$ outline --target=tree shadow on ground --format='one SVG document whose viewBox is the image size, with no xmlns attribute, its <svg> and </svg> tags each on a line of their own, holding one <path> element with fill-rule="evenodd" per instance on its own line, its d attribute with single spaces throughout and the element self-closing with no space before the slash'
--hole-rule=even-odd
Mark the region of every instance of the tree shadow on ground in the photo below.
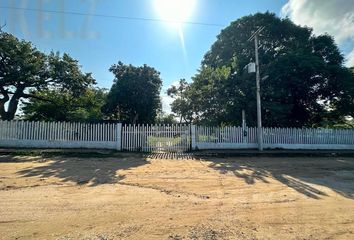
<svg viewBox="0 0 354 240">
<path fill-rule="evenodd" d="M 23 177 L 38 177 L 42 178 L 57 177 L 63 182 L 73 182 L 80 185 L 85 184 L 89 186 L 97 186 L 103 184 L 110 184 L 117 183 L 125 177 L 123 176 L 119 176 L 117 172 L 119 170 L 126 170 L 148 164 L 144 156 L 140 154 L 132 154 L 128 155 L 124 155 L 115 157 L 95 158 L 90 158 L 60 157 L 58 156 L 47 159 L 41 166 L 32 167 L 16 172 Z"/>
<path fill-rule="evenodd" d="M 313 184 L 320 185 L 331 189 L 337 193 L 347 198 L 354 199 L 354 158 L 337 159 L 333 158 L 261 158 L 228 158 L 226 159 L 217 158 L 213 159 L 204 159 L 211 162 L 210 167 L 217 170 L 222 174 L 224 174 L 232 172 L 236 177 L 244 179 L 246 183 L 251 185 L 259 181 L 266 183 L 272 178 L 280 182 L 304 195 L 314 199 L 320 199 L 328 195 L 326 193 L 310 185 Z"/>
</svg>

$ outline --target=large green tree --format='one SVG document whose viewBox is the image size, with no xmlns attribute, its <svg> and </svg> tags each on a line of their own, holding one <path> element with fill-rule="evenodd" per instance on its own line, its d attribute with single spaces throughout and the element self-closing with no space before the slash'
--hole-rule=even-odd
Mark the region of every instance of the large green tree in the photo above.
<svg viewBox="0 0 354 240">
<path fill-rule="evenodd" d="M 73 94 L 78 95 L 89 86 L 95 83 L 90 73 L 83 73 L 80 68 L 78 61 L 72 58 L 67 54 L 60 55 L 52 52 L 48 55 L 41 52 L 34 47 L 31 42 L 20 40 L 14 36 L 1 31 L 0 36 L 0 117 L 4 120 L 11 120 L 14 118 L 21 100 L 34 98 L 44 100 L 48 100 L 37 94 L 44 90 L 68 91 Z"/>
<path fill-rule="evenodd" d="M 264 126 L 308 126 L 321 125 L 323 121 L 339 122 L 344 120 L 344 116 L 353 115 L 353 84 L 354 80 L 353 75 L 348 69 L 343 66 L 344 59 L 332 37 L 326 35 L 314 36 L 311 29 L 304 27 L 297 26 L 288 19 L 280 19 L 271 13 L 258 14 L 247 16 L 233 22 L 218 35 L 217 40 L 203 58 L 201 70 L 193 77 L 193 81 L 189 88 L 189 102 L 195 105 L 196 112 L 201 122 L 216 124 L 240 124 L 242 108 L 246 111 L 248 124 L 255 125 L 256 117 L 255 74 L 248 74 L 245 66 L 254 59 L 254 42 L 248 40 L 252 33 L 260 26 L 265 27 L 260 37 L 259 55 L 260 59 L 262 112 Z"/>
<path fill-rule="evenodd" d="M 105 89 L 93 88 L 90 87 L 81 92 L 79 95 L 75 95 L 68 91 L 46 90 L 34 94 L 45 100 L 45 101 L 37 98 L 33 98 L 29 101 L 23 103 L 22 110 L 23 118 L 27 120 L 42 121 L 65 121 L 88 122 L 96 122 L 101 121 L 105 118 L 101 110 L 102 107 L 105 103 L 107 94 Z"/>
<path fill-rule="evenodd" d="M 170 87 L 167 91 L 168 96 L 174 99 L 173 103 L 171 105 L 171 109 L 179 118 L 179 122 L 191 123 L 193 120 L 195 116 L 194 112 L 197 110 L 195 108 L 196 104 L 192 104 L 190 85 L 185 79 L 180 79 L 180 80 L 177 85 L 174 85 Z"/>
<path fill-rule="evenodd" d="M 111 66 L 110 70 L 115 76 L 114 82 L 107 97 L 107 102 L 103 109 L 104 112 L 112 119 L 117 119 L 127 123 L 151 123 L 155 122 L 156 117 L 161 108 L 160 91 L 161 91 L 162 81 L 160 77 L 160 73 L 153 68 L 146 65 L 137 67 L 130 65 L 126 65 L 121 62 L 117 62 L 119 63 Z"/>
</svg>

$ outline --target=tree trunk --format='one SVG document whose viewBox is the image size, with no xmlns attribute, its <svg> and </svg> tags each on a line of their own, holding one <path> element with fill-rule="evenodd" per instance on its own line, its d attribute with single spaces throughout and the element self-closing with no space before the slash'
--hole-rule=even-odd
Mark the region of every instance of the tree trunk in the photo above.
<svg viewBox="0 0 354 240">
<path fill-rule="evenodd" d="M 6 103 L 1 100 L 0 101 L 0 117 L 2 120 L 6 120 L 7 116 L 5 115 L 7 115 L 5 111 L 5 106 L 4 106 L 5 104 Z"/>
<path fill-rule="evenodd" d="M 22 87 L 18 87 L 10 100 L 7 92 L 3 89 L 2 89 L 1 93 L 3 96 L 2 100 L 1 98 L 0 101 L 0 115 L 2 120 L 7 120 L 9 121 L 14 119 L 18 106 L 19 100 L 23 93 L 24 88 Z M 8 109 L 6 112 L 5 107 L 5 103 L 8 102 L 9 101 Z"/>
<path fill-rule="evenodd" d="M 8 110 L 6 114 L 7 115 L 7 119 L 5 120 L 13 120 L 17 111 L 19 100 L 20 99 L 19 96 L 15 96 L 15 94 L 11 99 L 9 103 Z"/>
<path fill-rule="evenodd" d="M 8 93 L 1 87 L 0 90 L 1 95 L 3 95 L 3 97 L 4 98 L 0 99 L 0 116 L 2 120 L 7 120 L 7 114 L 5 110 L 5 104 L 9 99 Z"/>
<path fill-rule="evenodd" d="M 140 114 L 136 113 L 133 119 L 133 124 L 137 124 L 136 123 L 138 119 L 139 115 Z"/>
</svg>

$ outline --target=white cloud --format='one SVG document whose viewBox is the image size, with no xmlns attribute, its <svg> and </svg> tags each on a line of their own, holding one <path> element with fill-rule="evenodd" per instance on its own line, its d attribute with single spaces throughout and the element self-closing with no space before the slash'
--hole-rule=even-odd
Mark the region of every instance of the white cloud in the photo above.
<svg viewBox="0 0 354 240">
<path fill-rule="evenodd" d="M 168 114 L 172 113 L 171 111 L 171 107 L 170 105 L 173 101 L 174 100 L 165 93 L 164 92 L 161 96 L 162 106 L 163 113 L 164 112 Z"/>
<path fill-rule="evenodd" d="M 282 8 L 282 16 L 288 16 L 297 24 L 308 26 L 314 29 L 315 34 L 320 34 L 327 33 L 334 36 L 337 42 L 340 43 L 349 39 L 354 39 L 354 1 L 350 0 L 290 0 Z"/>
<path fill-rule="evenodd" d="M 297 24 L 313 28 L 315 35 L 327 33 L 333 36 L 339 45 L 348 44 L 354 48 L 354 0 L 289 0 L 283 7 L 280 14 L 284 17 L 288 16 L 293 21 Z M 350 66 L 354 65 L 354 52 L 349 50 L 350 53 L 346 56 L 347 61 L 346 65 Z"/>
<path fill-rule="evenodd" d="M 168 114 L 172 113 L 171 108 L 171 106 L 170 106 L 173 101 L 173 98 L 169 97 L 167 94 L 167 89 L 173 86 L 179 87 L 179 81 L 174 81 L 173 83 L 166 87 L 163 87 L 161 92 L 161 96 L 162 108 L 163 112 L 167 113 Z"/>
<path fill-rule="evenodd" d="M 354 49 L 347 55 L 346 59 L 347 59 L 346 65 L 349 67 L 354 67 Z"/>
</svg>

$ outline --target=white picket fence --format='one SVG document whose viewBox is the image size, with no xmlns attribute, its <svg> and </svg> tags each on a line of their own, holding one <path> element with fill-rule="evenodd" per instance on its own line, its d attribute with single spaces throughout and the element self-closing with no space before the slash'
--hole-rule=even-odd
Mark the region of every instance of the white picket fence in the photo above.
<svg viewBox="0 0 354 240">
<path fill-rule="evenodd" d="M 263 148 L 274 149 L 278 148 L 285 149 L 354 149 L 354 130 L 348 129 L 319 129 L 297 128 L 262 128 L 263 142 Z M 210 127 L 196 126 L 194 131 L 196 136 L 195 143 L 195 149 L 240 149 L 257 148 L 257 128 L 228 127 Z"/>
<path fill-rule="evenodd" d="M 96 124 L 57 122 L 0 121 L 0 147 L 35 148 L 87 148 L 110 149 L 129 151 L 156 152 L 181 152 L 190 150 L 205 149 L 254 149 L 258 147 L 257 138 L 257 128 L 227 127 L 212 127 L 188 125 L 127 125 L 108 123 Z M 275 128 L 262 128 L 263 140 L 263 148 L 268 149 L 354 149 L 354 130 L 337 129 Z"/>
<path fill-rule="evenodd" d="M 166 151 L 169 152 L 182 152 L 191 149 L 190 126 L 184 125 L 128 125 L 122 126 L 122 124 L 93 124 L 79 123 L 57 122 L 39 122 L 17 121 L 0 121 L 0 147 L 37 148 L 87 148 L 110 149 L 129 151 L 158 152 Z"/>
<path fill-rule="evenodd" d="M 181 152 L 189 150 L 191 147 L 190 126 L 184 125 L 125 125 L 122 129 L 122 150 L 131 151 L 156 152 Z"/>
<path fill-rule="evenodd" d="M 121 144 L 121 124 L 92 124 L 80 123 L 58 122 L 40 122 L 18 121 L 0 121 L 0 147 L 38 148 L 88 148 L 111 149 L 115 149 L 120 150 Z"/>
</svg>

